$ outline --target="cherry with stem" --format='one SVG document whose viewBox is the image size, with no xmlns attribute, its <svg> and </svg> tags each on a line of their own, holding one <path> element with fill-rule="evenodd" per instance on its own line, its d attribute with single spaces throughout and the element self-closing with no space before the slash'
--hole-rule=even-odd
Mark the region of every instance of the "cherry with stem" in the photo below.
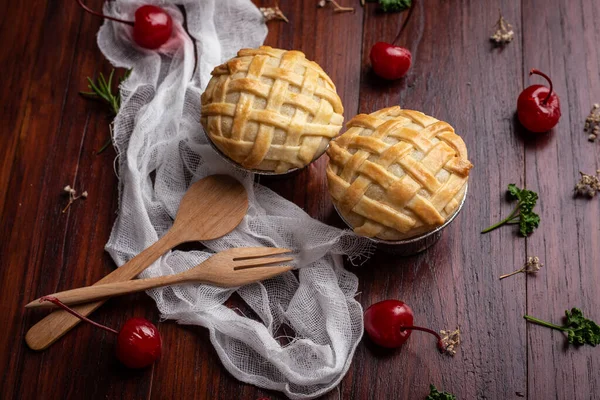
<svg viewBox="0 0 600 400">
<path fill-rule="evenodd" d="M 136 10 L 134 21 L 125 20 L 100 13 L 91 9 L 83 3 L 83 0 L 76 0 L 79 5 L 87 12 L 93 15 L 116 22 L 125 24 L 133 27 L 133 39 L 139 46 L 149 49 L 156 49 L 162 46 L 171 37 L 173 29 L 172 17 L 162 8 L 152 5 L 143 5 Z"/>
<path fill-rule="evenodd" d="M 392 43 L 382 42 L 375 43 L 371 49 L 370 54 L 371 65 L 376 75 L 388 80 L 395 80 L 404 77 L 410 68 L 412 61 L 412 56 L 410 51 L 406 48 L 396 45 L 403 33 L 411 18 L 416 2 L 414 1 L 409 9 L 408 13 L 396 37 Z"/>
<path fill-rule="evenodd" d="M 549 88 L 542 85 L 532 85 L 523 90 L 519 96 L 517 102 L 517 112 L 518 118 L 522 125 L 529 131 L 537 133 L 547 132 L 557 124 L 560 118 L 561 114 L 559 98 L 553 88 L 553 83 L 548 75 L 536 69 L 531 69 L 529 75 L 537 75 L 541 76 L 547 80 L 549 84 Z"/>
<path fill-rule="evenodd" d="M 150 322 L 142 318 L 132 318 L 127 320 L 121 329 L 117 331 L 111 328 L 98 323 L 87 318 L 63 303 L 57 298 L 53 296 L 45 296 L 40 298 L 40 302 L 48 301 L 53 303 L 67 312 L 86 322 L 91 324 L 96 327 L 117 335 L 117 341 L 116 354 L 118 359 L 126 366 L 130 368 L 143 368 L 149 366 L 160 357 L 162 350 L 162 341 L 157 328 Z"/>
<path fill-rule="evenodd" d="M 382 301 L 372 305 L 364 312 L 364 325 L 366 333 L 373 342 L 380 346 L 388 348 L 397 348 L 404 344 L 408 339 L 413 331 L 421 331 L 431 334 L 436 337 L 438 350 L 442 353 L 447 353 L 447 347 L 440 335 L 436 332 L 427 328 L 414 325 L 414 315 L 412 309 L 402 301 L 392 299 Z"/>
</svg>

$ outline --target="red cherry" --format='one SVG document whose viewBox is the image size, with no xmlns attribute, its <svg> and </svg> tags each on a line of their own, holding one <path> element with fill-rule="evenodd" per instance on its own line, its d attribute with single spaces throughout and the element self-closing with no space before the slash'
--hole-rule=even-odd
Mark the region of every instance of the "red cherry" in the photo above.
<svg viewBox="0 0 600 400">
<path fill-rule="evenodd" d="M 118 333 L 117 346 L 117 358 L 126 366 L 130 368 L 143 368 L 150 365 L 161 356 L 162 345 L 161 338 L 155 325 L 142 318 L 130 318 L 123 326 Z"/>
<path fill-rule="evenodd" d="M 404 21 L 396 37 L 392 43 L 380 42 L 375 43 L 371 49 L 370 54 L 371 64 L 374 72 L 379 76 L 385 79 L 394 80 L 404 77 L 407 73 L 412 63 L 412 56 L 409 49 L 395 45 L 401 36 L 409 21 L 415 6 L 417 0 L 413 0 L 412 4 Z"/>
<path fill-rule="evenodd" d="M 172 31 L 172 17 L 162 8 L 152 5 L 145 5 L 138 8 L 135 13 L 135 21 L 129 21 L 105 15 L 92 10 L 83 3 L 82 0 L 77 0 L 78 4 L 88 13 L 107 19 L 129 25 L 133 27 L 133 37 L 135 42 L 142 47 L 150 49 L 156 49 L 163 45 L 171 37 Z"/>
<path fill-rule="evenodd" d="M 404 47 L 396 46 L 383 42 L 377 42 L 371 49 L 370 54 L 370 58 L 373 70 L 376 74 L 384 79 L 393 80 L 401 78 L 406 75 L 411 65 L 412 57 L 410 51 Z"/>
<path fill-rule="evenodd" d="M 436 336 L 438 349 L 443 353 L 445 348 L 439 335 L 435 331 L 413 325 L 414 315 L 410 307 L 401 301 L 397 300 L 384 300 L 370 306 L 364 313 L 364 327 L 370 339 L 375 343 L 383 347 L 390 348 L 395 348 L 399 347 L 407 341 L 411 334 L 412 330 L 418 330 L 430 333 Z"/>
<path fill-rule="evenodd" d="M 55 297 L 51 296 L 40 297 L 40 302 L 47 301 L 51 302 L 73 315 L 95 326 L 117 335 L 117 346 L 116 350 L 117 358 L 126 366 L 130 368 L 143 368 L 149 366 L 160 357 L 162 348 L 162 343 L 160 335 L 155 325 L 143 318 L 132 318 L 127 320 L 122 328 L 119 332 L 113 329 L 95 322 L 80 314 L 63 303 Z"/>
<path fill-rule="evenodd" d="M 172 31 L 172 18 L 165 10 L 159 7 L 151 5 L 144 5 L 137 9 L 135 13 L 135 20 L 133 30 L 133 36 L 136 43 L 142 47 L 150 49 L 156 49 L 165 43 L 171 37 Z"/>
<path fill-rule="evenodd" d="M 365 330 L 372 341 L 382 347 L 393 348 L 401 347 L 411 335 L 412 331 L 408 330 L 402 330 L 402 326 L 413 326 L 414 315 L 409 306 L 402 302 L 397 300 L 384 300 L 370 306 L 364 313 L 364 322 Z"/>
<path fill-rule="evenodd" d="M 532 69 L 529 75 L 536 74 L 542 76 L 549 82 L 550 87 L 548 88 L 542 85 L 532 85 L 523 90 L 518 98 L 517 107 L 517 114 L 520 122 L 529 131 L 538 133 L 550 131 L 558 122 L 561 115 L 559 99 L 555 92 L 553 92 L 553 87 L 551 79 L 545 74 L 536 69 Z"/>
</svg>

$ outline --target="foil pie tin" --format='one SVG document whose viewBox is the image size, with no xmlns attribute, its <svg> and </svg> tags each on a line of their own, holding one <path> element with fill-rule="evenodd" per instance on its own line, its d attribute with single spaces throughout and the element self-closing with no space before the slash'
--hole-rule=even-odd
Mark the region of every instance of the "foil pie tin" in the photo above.
<svg viewBox="0 0 600 400">
<path fill-rule="evenodd" d="M 211 147 L 217 152 L 220 157 L 234 167 L 239 170 L 253 173 L 258 175 L 273 176 L 283 176 L 292 174 L 300 171 L 304 169 L 316 161 L 325 154 L 329 146 L 329 142 L 321 155 L 305 166 L 301 167 L 295 168 L 290 169 L 283 173 L 279 173 L 272 171 L 246 168 L 231 159 L 222 152 L 213 142 L 206 133 L 206 138 Z"/>
<path fill-rule="evenodd" d="M 447 221 L 442 225 L 422 235 L 407 239 L 395 241 L 391 241 L 375 238 L 367 238 L 375 244 L 378 250 L 401 256 L 408 256 L 417 254 L 426 250 L 438 241 L 442 235 L 442 231 L 454 220 L 464 206 L 468 190 L 468 183 L 465 188 L 465 192 L 461 202 L 453 215 L 449 217 Z M 348 227 L 353 228 L 340 212 L 334 204 L 336 211 L 340 217 Z"/>
</svg>

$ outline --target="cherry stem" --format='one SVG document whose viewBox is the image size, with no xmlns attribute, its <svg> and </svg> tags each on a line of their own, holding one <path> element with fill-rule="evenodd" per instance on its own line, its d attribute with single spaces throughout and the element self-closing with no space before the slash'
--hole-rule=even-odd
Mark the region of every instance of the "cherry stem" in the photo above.
<svg viewBox="0 0 600 400">
<path fill-rule="evenodd" d="M 443 343 L 441 336 L 436 332 L 430 329 L 422 327 L 414 326 L 403 326 L 402 328 L 401 326 L 401 331 L 410 330 L 416 330 L 425 332 L 429 333 L 433 335 L 438 339 L 437 344 L 438 348 L 441 353 L 445 353 L 446 349 L 446 348 Z"/>
<path fill-rule="evenodd" d="M 67 312 L 79 318 L 84 321 L 89 323 L 97 327 L 105 330 L 115 334 L 119 334 L 116 330 L 100 324 L 91 320 L 72 309 L 53 296 L 45 296 L 40 298 L 40 302 L 48 301 L 53 303 L 63 309 Z"/>
<path fill-rule="evenodd" d="M 82 0 L 76 0 L 81 7 L 86 11 L 91 14 L 94 15 L 107 19 L 114 21 L 123 23 L 127 24 L 131 26 L 134 26 L 134 22 L 120 19 L 102 14 L 91 9 L 84 4 Z"/>
<path fill-rule="evenodd" d="M 534 74 L 539 75 L 543 77 L 549 82 L 550 88 L 549 92 L 545 99 L 542 102 L 542 104 L 546 104 L 550 98 L 553 90 L 553 85 L 552 81 L 549 77 L 549 76 L 540 71 L 536 69 L 531 69 L 529 74 L 530 76 Z"/>
<path fill-rule="evenodd" d="M 413 0 L 413 1 L 409 10 L 406 18 L 403 23 L 396 37 L 392 43 L 392 45 L 396 45 L 397 40 L 398 41 L 406 27 L 410 19 L 414 9 L 415 8 L 416 0 Z"/>
</svg>

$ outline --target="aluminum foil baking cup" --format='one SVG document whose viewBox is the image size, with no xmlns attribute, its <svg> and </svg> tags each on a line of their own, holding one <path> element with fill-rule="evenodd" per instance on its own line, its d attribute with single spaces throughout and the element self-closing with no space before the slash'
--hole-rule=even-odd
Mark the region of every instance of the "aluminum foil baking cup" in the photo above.
<svg viewBox="0 0 600 400">
<path fill-rule="evenodd" d="M 316 161 L 325 154 L 329 146 L 329 142 L 321 155 L 313 160 L 312 162 L 302 167 L 290 169 L 283 173 L 279 173 L 272 171 L 246 168 L 242 166 L 227 156 L 217 147 L 206 133 L 205 134 L 208 142 L 213 149 L 218 153 L 221 158 L 237 169 L 242 171 L 251 172 L 258 175 L 277 176 L 282 176 L 291 174 L 300 171 L 304 169 L 308 166 Z"/>
<path fill-rule="evenodd" d="M 375 238 L 367 238 L 376 244 L 377 248 L 385 252 L 401 256 L 410 256 L 422 252 L 430 247 L 440 239 L 443 229 L 447 227 L 456 217 L 463 207 L 466 199 L 468 188 L 468 184 L 467 184 L 463 198 L 458 208 L 453 215 L 449 217 L 447 221 L 442 225 L 433 230 L 419 236 L 407 239 L 395 241 L 386 240 Z M 342 220 L 351 228 L 352 227 L 340 212 L 334 204 L 334 207 Z"/>
</svg>

